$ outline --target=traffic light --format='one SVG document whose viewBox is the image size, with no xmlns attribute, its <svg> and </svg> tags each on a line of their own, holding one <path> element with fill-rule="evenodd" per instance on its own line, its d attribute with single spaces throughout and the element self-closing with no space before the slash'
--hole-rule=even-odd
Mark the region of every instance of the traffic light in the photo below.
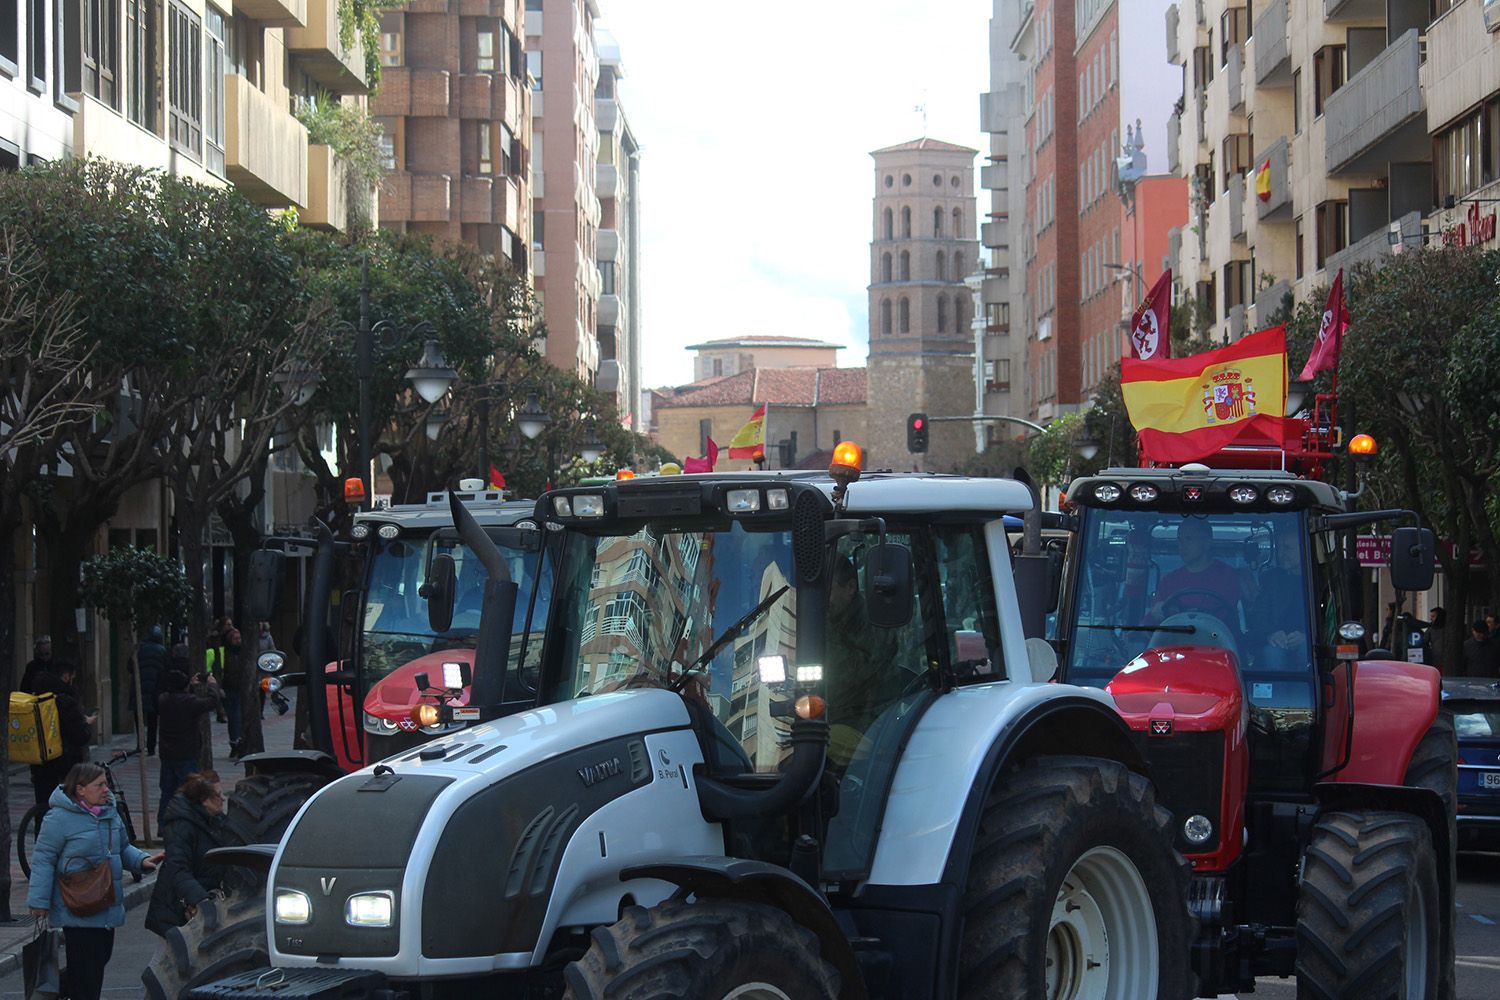
<svg viewBox="0 0 1500 1000">
<path fill-rule="evenodd" d="M 929 437 L 928 418 L 925 413 L 914 413 L 909 415 L 907 422 L 907 443 L 908 451 L 912 453 L 925 453 L 928 449 Z"/>
</svg>

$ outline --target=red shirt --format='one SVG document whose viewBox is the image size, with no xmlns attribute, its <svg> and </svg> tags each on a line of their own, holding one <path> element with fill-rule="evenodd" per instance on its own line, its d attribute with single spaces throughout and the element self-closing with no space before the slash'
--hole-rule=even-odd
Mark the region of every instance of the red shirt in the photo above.
<svg viewBox="0 0 1500 1000">
<path fill-rule="evenodd" d="M 1174 595 L 1187 591 L 1207 591 L 1222 597 L 1222 604 L 1203 594 L 1190 594 L 1172 604 L 1171 613 L 1193 610 L 1223 615 L 1233 609 L 1242 596 L 1238 571 L 1217 558 L 1202 570 L 1196 572 L 1182 566 L 1162 578 L 1156 591 L 1156 601 L 1158 608 Z"/>
</svg>

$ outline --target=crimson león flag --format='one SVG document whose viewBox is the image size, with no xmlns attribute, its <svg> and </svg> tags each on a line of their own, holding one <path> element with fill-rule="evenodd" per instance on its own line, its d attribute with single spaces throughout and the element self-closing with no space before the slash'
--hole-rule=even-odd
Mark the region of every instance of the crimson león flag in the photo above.
<svg viewBox="0 0 1500 1000">
<path fill-rule="evenodd" d="M 1139 360 L 1164 360 L 1171 357 L 1169 327 L 1172 272 L 1169 268 L 1160 276 L 1132 317 L 1130 337 L 1130 357 Z"/>
</svg>

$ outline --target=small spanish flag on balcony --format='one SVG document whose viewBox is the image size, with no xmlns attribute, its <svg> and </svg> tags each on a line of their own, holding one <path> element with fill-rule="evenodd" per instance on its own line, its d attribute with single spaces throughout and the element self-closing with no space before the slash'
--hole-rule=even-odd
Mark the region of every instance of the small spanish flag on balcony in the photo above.
<svg viewBox="0 0 1500 1000">
<path fill-rule="evenodd" d="M 1203 460 L 1231 445 L 1282 447 L 1300 433 L 1300 427 L 1284 417 L 1287 382 L 1285 326 L 1255 332 L 1228 346 L 1179 359 L 1161 360 L 1122 359 L 1121 384 L 1127 411 L 1138 434 L 1142 459 L 1164 463 L 1179 463 Z"/>
<path fill-rule="evenodd" d="M 766 408 L 764 404 L 755 410 L 748 422 L 739 429 L 729 444 L 728 452 L 731 458 L 746 458 L 758 460 L 757 453 L 763 453 L 765 437 L 765 426 Z"/>
<path fill-rule="evenodd" d="M 1263 202 L 1269 201 L 1271 196 L 1271 164 L 1268 157 L 1261 165 L 1257 171 L 1255 179 L 1255 191 L 1258 198 Z"/>
</svg>

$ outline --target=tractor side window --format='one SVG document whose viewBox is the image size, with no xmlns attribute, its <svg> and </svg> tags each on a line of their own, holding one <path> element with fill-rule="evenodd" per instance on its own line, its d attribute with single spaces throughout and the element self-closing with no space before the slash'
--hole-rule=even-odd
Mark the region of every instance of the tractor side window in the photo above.
<svg viewBox="0 0 1500 1000">
<path fill-rule="evenodd" d="M 1005 677 L 987 550 L 980 529 L 973 527 L 939 528 L 934 535 L 949 663 L 960 683 L 998 680 Z"/>
</svg>

